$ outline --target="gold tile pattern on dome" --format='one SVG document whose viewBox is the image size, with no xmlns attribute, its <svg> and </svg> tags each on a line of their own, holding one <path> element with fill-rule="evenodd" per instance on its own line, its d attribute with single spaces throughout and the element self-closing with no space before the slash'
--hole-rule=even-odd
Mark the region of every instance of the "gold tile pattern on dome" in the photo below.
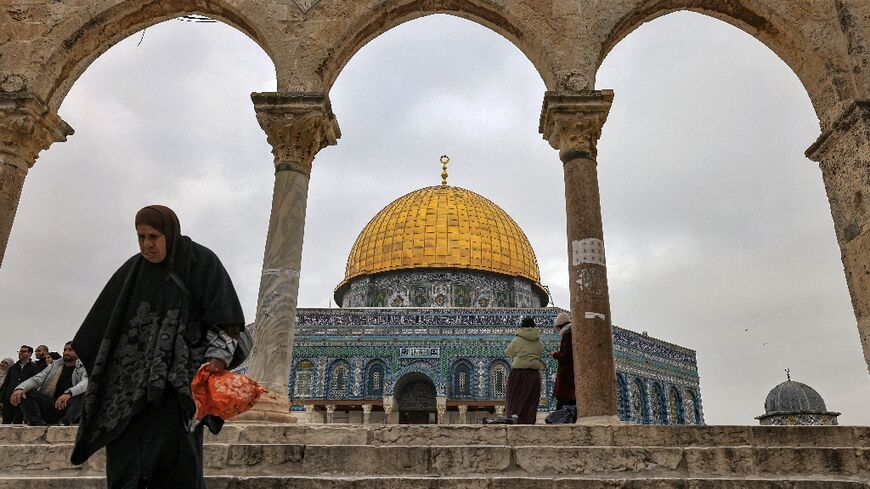
<svg viewBox="0 0 870 489">
<path fill-rule="evenodd" d="M 451 186 L 431 186 L 414 191 L 395 200 L 380 211 L 363 229 L 354 244 L 349 255 L 344 279 L 340 287 L 354 277 L 395 270 L 422 268 L 458 268 L 494 272 L 507 275 L 523 277 L 539 283 L 539 270 L 534 252 L 526 236 L 513 219 L 503 210 L 485 197 L 463 188 Z"/>
</svg>

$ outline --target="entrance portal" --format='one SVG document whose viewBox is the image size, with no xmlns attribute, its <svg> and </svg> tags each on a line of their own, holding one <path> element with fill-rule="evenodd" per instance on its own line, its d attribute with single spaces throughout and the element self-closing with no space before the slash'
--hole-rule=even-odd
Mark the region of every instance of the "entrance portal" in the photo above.
<svg viewBox="0 0 870 489">
<path fill-rule="evenodd" d="M 408 373 L 397 382 L 395 390 L 398 404 L 400 424 L 433 424 L 437 422 L 436 407 L 436 395 L 434 383 L 428 376 L 420 373 Z"/>
</svg>

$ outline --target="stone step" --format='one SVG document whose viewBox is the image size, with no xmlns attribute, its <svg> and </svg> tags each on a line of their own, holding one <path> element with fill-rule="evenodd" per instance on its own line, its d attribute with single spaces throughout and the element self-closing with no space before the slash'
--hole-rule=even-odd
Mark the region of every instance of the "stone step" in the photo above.
<svg viewBox="0 0 870 489">
<path fill-rule="evenodd" d="M 426 446 L 314 445 L 243 443 L 210 443 L 204 446 L 204 466 L 207 473 L 215 475 L 265 475 L 330 474 L 349 476 L 375 475 L 388 476 L 403 475 L 436 476 L 489 475 L 511 473 L 526 476 L 580 475 L 606 477 L 616 474 L 643 477 L 733 477 L 818 476 L 837 479 L 870 477 L 870 449 L 858 448 L 782 447 L 703 447 L 507 446 L 472 445 Z M 0 475 L 24 474 L 66 476 L 101 475 L 105 467 L 104 456 L 100 452 L 81 467 L 71 466 L 68 461 L 73 445 L 66 443 L 0 445 Z"/>
<path fill-rule="evenodd" d="M 619 478 L 605 479 L 585 477 L 562 478 L 556 477 L 436 477 L 346 477 L 278 476 L 206 476 L 206 482 L 209 489 L 449 489 L 673 489 L 869 489 L 870 485 L 861 481 L 830 480 L 821 478 L 794 480 L 755 478 L 744 479 L 726 478 L 651 478 L 641 479 Z M 0 489 L 103 489 L 106 485 L 104 477 L 85 477 L 29 478 L 0 477 Z"/>
<path fill-rule="evenodd" d="M 350 445 L 390 445 L 423 446 L 445 445 L 564 446 L 733 447 L 749 446 L 760 447 L 792 446 L 799 447 L 847 447 L 870 448 L 870 427 L 818 426 L 785 427 L 773 426 L 703 426 L 699 427 L 677 426 L 648 426 L 626 425 L 616 426 L 540 425 L 536 426 L 458 425 L 301 425 L 227 424 L 219 436 L 206 436 L 206 443 L 274 443 L 313 445 L 337 444 Z M 35 443 L 71 443 L 75 438 L 75 427 L 29 427 L 0 425 L 0 444 Z"/>
</svg>

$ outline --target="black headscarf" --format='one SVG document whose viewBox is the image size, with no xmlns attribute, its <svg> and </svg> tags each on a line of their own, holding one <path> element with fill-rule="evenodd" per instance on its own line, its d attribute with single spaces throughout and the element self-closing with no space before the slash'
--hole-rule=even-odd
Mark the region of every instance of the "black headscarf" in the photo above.
<svg viewBox="0 0 870 489">
<path fill-rule="evenodd" d="M 138 211 L 135 218 L 135 225 L 148 225 L 160 231 L 165 237 L 167 257 L 162 263 L 169 268 L 173 268 L 176 246 L 177 241 L 181 235 L 180 228 L 180 223 L 177 216 L 172 209 L 162 205 L 150 205 Z"/>
<path fill-rule="evenodd" d="M 167 259 L 158 264 L 149 263 L 141 254 L 136 254 L 117 270 L 99 296 L 73 340 L 73 346 L 89 373 L 89 383 L 84 399 L 83 414 L 71 460 L 75 464 L 80 464 L 123 432 L 134 415 L 160 402 L 166 389 L 173 389 L 178 395 L 185 417 L 189 418 L 195 409 L 191 398 L 190 383 L 195 372 L 204 360 L 206 331 L 233 326 L 243 329 L 245 323 L 240 304 L 230 278 L 217 256 L 205 247 L 180 234 L 180 226 L 174 212 L 163 206 L 148 206 L 137 214 L 136 223 L 150 225 L 165 235 L 167 240 Z"/>
</svg>

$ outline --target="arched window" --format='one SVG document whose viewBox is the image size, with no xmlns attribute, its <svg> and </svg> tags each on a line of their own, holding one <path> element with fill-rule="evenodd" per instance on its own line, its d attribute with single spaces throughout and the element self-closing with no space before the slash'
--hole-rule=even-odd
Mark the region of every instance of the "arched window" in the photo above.
<svg viewBox="0 0 870 489">
<path fill-rule="evenodd" d="M 664 392 L 659 384 L 655 383 L 652 388 L 652 396 L 651 394 L 650 399 L 652 422 L 655 424 L 667 424 L 668 422 L 665 407 Z"/>
<path fill-rule="evenodd" d="M 331 370 L 328 381 L 329 381 L 328 398 L 337 399 L 346 398 L 349 390 L 349 385 L 350 369 L 346 362 L 335 362 Z"/>
<path fill-rule="evenodd" d="M 669 390 L 668 399 L 668 424 L 680 424 L 684 423 L 684 418 L 682 414 L 682 405 L 679 393 L 676 388 L 672 386 Z"/>
<path fill-rule="evenodd" d="M 310 398 L 312 394 L 313 378 L 314 364 L 309 360 L 301 360 L 296 364 L 293 394 L 293 398 Z"/>
<path fill-rule="evenodd" d="M 631 414 L 628 397 L 628 390 L 624 376 L 620 373 L 617 373 L 617 392 L 619 416 L 622 421 L 626 421 L 630 420 Z"/>
<path fill-rule="evenodd" d="M 365 397 L 371 399 L 382 398 L 383 396 L 386 370 L 385 365 L 381 360 L 373 360 L 368 365 L 366 374 Z"/>
<path fill-rule="evenodd" d="M 631 407 L 630 412 L 630 416 L 635 422 L 642 423 L 647 422 L 648 418 L 646 403 L 646 388 L 644 382 L 639 378 L 635 378 L 630 387 Z"/>
<path fill-rule="evenodd" d="M 508 371 L 507 366 L 502 362 L 494 362 L 490 368 L 490 390 L 492 398 L 503 398 L 505 394 Z"/>
<path fill-rule="evenodd" d="M 693 425 L 698 424 L 700 416 L 696 409 L 696 401 L 694 393 L 690 390 L 686 388 L 684 395 L 684 412 L 686 424 Z"/>
<path fill-rule="evenodd" d="M 454 398 L 466 398 L 471 397 L 472 391 L 472 369 L 470 364 L 465 361 L 459 361 L 453 366 L 452 387 L 452 393 Z"/>
</svg>

